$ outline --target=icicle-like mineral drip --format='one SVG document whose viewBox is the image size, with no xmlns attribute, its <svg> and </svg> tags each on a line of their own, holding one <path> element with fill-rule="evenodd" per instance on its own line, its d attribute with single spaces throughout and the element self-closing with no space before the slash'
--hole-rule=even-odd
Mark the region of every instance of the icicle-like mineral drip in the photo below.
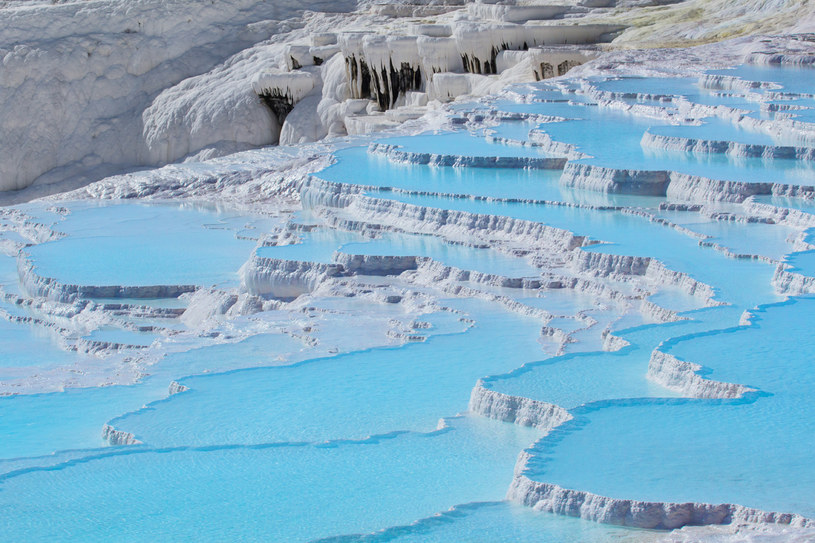
<svg viewBox="0 0 815 543">
<path fill-rule="evenodd" d="M 349 32 L 338 35 L 338 43 L 345 60 L 346 68 L 349 84 L 351 98 L 358 99 L 365 99 L 370 98 L 371 92 L 371 74 L 367 63 L 363 57 L 363 39 L 366 33 L 356 32 Z"/>
<path fill-rule="evenodd" d="M 497 74 L 496 56 L 500 52 L 507 49 L 527 49 L 528 45 L 523 39 L 522 27 L 515 25 L 504 25 L 494 24 L 486 25 L 467 23 L 456 25 L 454 33 L 458 50 L 467 72 L 479 74 Z"/>
<path fill-rule="evenodd" d="M 606 41 L 623 27 L 608 25 L 524 25 L 502 24 L 480 24 L 468 22 L 458 24 L 454 31 L 454 37 L 466 71 L 478 74 L 497 74 L 497 56 L 502 50 L 526 50 L 533 47 L 545 45 L 590 44 Z"/>
<path fill-rule="evenodd" d="M 371 34 L 363 37 L 358 45 L 354 36 L 346 38 L 342 46 L 352 87 L 352 97 L 357 98 L 374 98 L 382 110 L 390 109 L 395 105 L 400 96 L 409 91 L 422 90 L 424 86 L 423 74 L 416 36 L 403 36 L 389 37 L 382 35 Z"/>
<path fill-rule="evenodd" d="M 400 37 L 390 37 L 387 41 L 391 59 L 390 64 L 390 108 L 394 105 L 399 97 L 403 96 L 406 92 L 422 90 L 424 85 L 424 80 L 418 48 L 418 38 L 414 36 L 404 36 Z"/>
<path fill-rule="evenodd" d="M 261 98 L 268 107 L 273 111 L 281 125 L 296 103 L 304 97 L 315 86 L 312 74 L 305 72 L 264 72 L 257 75 L 253 83 L 253 89 Z"/>
<path fill-rule="evenodd" d="M 372 96 L 377 102 L 383 111 L 389 108 L 392 102 L 391 96 L 390 73 L 392 69 L 389 50 L 386 36 L 382 35 L 368 35 L 363 40 L 363 56 L 370 70 Z"/>
</svg>

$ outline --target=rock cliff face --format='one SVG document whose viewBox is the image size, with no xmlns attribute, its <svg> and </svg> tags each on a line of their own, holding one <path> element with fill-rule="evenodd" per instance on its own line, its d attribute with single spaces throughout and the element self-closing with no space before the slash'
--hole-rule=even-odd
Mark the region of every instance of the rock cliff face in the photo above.
<svg viewBox="0 0 815 543">
<path fill-rule="evenodd" d="M 727 154 L 735 157 L 746 158 L 754 157 L 772 159 L 787 159 L 810 160 L 815 159 L 815 148 L 809 147 L 781 146 L 750 144 L 728 141 L 701 140 L 699 139 L 660 135 L 647 132 L 643 135 L 642 146 L 658 149 L 705 154 Z"/>
<path fill-rule="evenodd" d="M 570 162 L 565 167 L 560 181 L 563 186 L 609 193 L 620 193 L 665 196 L 670 180 L 669 173 L 665 171 L 654 171 L 624 170 L 600 167 L 587 164 Z"/>
<path fill-rule="evenodd" d="M 386 224 L 399 229 L 417 233 L 432 233 L 452 239 L 461 239 L 471 236 L 480 237 L 501 238 L 515 242 L 527 242 L 534 248 L 556 247 L 559 251 L 572 249 L 583 245 L 586 239 L 564 230 L 533 222 L 498 216 L 484 215 L 417 206 L 391 200 L 382 200 L 355 194 L 342 185 L 329 183 L 313 177 L 302 186 L 301 199 L 310 207 L 323 208 L 327 219 L 337 225 L 342 224 L 344 229 L 357 230 L 366 223 Z M 332 209 L 343 210 L 341 214 Z"/>
<path fill-rule="evenodd" d="M 513 168 L 544 169 L 553 169 L 558 170 L 563 169 L 566 162 L 566 158 L 549 157 L 466 156 L 403 151 L 399 146 L 377 143 L 371 143 L 368 152 L 383 155 L 396 162 L 444 167 Z"/>
<path fill-rule="evenodd" d="M 118 430 L 108 424 L 103 427 L 102 436 L 103 440 L 112 446 L 125 445 L 138 445 L 143 443 L 135 437 L 134 434 L 127 432 Z"/>
<path fill-rule="evenodd" d="M 305 5 L 288 1 L 270 3 L 254 0 L 235 0 L 203 5 L 182 2 L 95 0 L 90 2 L 54 4 L 12 2 L 0 7 L 4 23 L 0 29 L 0 50 L 3 56 L 3 76 L 0 80 L 0 146 L 5 150 L 0 160 L 0 190 L 20 190 L 39 178 L 41 183 L 56 182 L 72 176 L 85 175 L 97 178 L 129 166 L 167 162 L 199 149 L 198 145 L 229 141 L 233 147 L 271 143 L 271 120 L 246 86 L 243 74 L 254 75 L 264 63 L 278 55 L 280 49 L 251 46 L 289 29 L 278 21 L 301 16 Z M 213 132 L 211 127 L 191 126 L 181 135 L 179 120 L 163 115 L 186 108 L 186 114 L 220 124 L 221 138 L 206 142 L 200 131 Z M 356 2 L 316 2 L 307 7 L 324 11 L 348 11 L 356 8 Z M 207 102 L 190 100 L 192 93 L 208 95 Z M 163 131 L 173 129 L 171 141 L 162 137 Z M 231 106 L 231 125 L 225 110 Z M 227 59 L 244 50 L 240 58 Z M 249 121 L 240 126 L 242 117 Z"/>
<path fill-rule="evenodd" d="M 652 529 L 671 529 L 696 525 L 743 523 L 768 523 L 804 527 L 812 525 L 812 521 L 799 515 L 763 511 L 732 504 L 708 504 L 691 502 L 685 503 L 650 502 L 604 497 L 589 492 L 566 489 L 554 484 L 536 482 L 523 475 L 516 475 L 507 494 L 508 499 L 543 511 L 611 524 Z"/>
<path fill-rule="evenodd" d="M 573 417 L 564 409 L 555 405 L 520 397 L 507 395 L 485 388 L 480 380 L 473 389 L 470 400 L 469 410 L 474 413 L 485 417 L 526 426 L 530 426 L 547 431 L 558 426 Z"/>
<path fill-rule="evenodd" d="M 787 265 L 781 262 L 777 267 L 772 279 L 772 283 L 778 293 L 783 295 L 796 296 L 815 293 L 815 277 L 806 276 L 789 270 Z"/>
<path fill-rule="evenodd" d="M 294 108 L 295 104 L 304 98 L 315 86 L 313 74 L 306 72 L 265 72 L 258 75 L 253 82 L 253 88 L 255 92 L 274 113 L 281 127 L 288 115 Z"/>
<path fill-rule="evenodd" d="M 667 388 L 680 393 L 687 397 L 702 398 L 740 398 L 744 393 L 754 390 L 739 384 L 719 382 L 703 378 L 697 372 L 702 369 L 700 365 L 680 360 L 673 356 L 657 349 L 652 352 L 647 373 L 648 378 Z"/>
<path fill-rule="evenodd" d="M 70 303 L 80 299 L 113 298 L 176 298 L 182 294 L 195 291 L 197 287 L 193 285 L 168 285 L 134 286 L 110 285 L 103 286 L 64 284 L 53 278 L 39 276 L 31 263 L 20 259 L 18 270 L 21 284 L 31 296 L 36 296 L 63 303 Z"/>
<path fill-rule="evenodd" d="M 472 7 L 469 19 L 401 25 L 396 33 L 389 17 L 401 16 L 357 0 L 267 3 L 256 0 L 231 0 L 214 5 L 194 6 L 186 2 L 95 0 L 81 4 L 57 4 L 9 2 L 0 7 L 5 23 L 0 33 L 4 77 L 0 84 L 0 146 L 8 150 L 0 159 L 0 191 L 23 189 L 36 181 L 42 185 L 70 179 L 77 185 L 133 167 L 162 165 L 191 156 L 208 158 L 278 142 L 289 144 L 392 127 L 425 113 L 428 100 L 449 101 L 460 96 L 500 90 L 506 83 L 558 76 L 593 57 L 591 52 L 568 49 L 576 45 L 609 41 L 622 26 L 601 24 L 554 25 L 526 24 L 525 17 L 561 16 L 563 9 L 498 6 Z M 341 77 L 336 69 L 323 70 L 335 56 L 343 66 Z M 456 4 L 429 14 L 433 17 L 465 6 Z M 497 56 L 504 51 L 516 52 L 498 66 Z M 506 79 L 482 77 L 506 72 Z M 383 110 L 401 110 L 386 117 L 380 115 Z M 557 51 L 558 44 L 572 44 Z"/>
</svg>

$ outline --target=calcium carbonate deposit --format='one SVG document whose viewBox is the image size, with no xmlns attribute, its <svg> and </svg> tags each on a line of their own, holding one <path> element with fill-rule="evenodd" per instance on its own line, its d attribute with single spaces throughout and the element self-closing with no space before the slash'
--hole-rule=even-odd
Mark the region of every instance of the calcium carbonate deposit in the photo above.
<svg viewBox="0 0 815 543">
<path fill-rule="evenodd" d="M 484 1 L 94 0 L 8 0 L 0 4 L 0 539 L 14 541 L 596 542 L 815 542 L 815 334 L 815 32 L 813 8 L 804 0 L 642 0 Z"/>
</svg>

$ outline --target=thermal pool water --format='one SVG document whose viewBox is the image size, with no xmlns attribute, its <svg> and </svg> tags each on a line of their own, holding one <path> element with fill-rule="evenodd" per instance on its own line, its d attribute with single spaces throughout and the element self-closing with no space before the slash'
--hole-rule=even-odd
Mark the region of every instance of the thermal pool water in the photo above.
<svg viewBox="0 0 815 543">
<path fill-rule="evenodd" d="M 0 220 L 0 530 L 8 540 L 154 541 L 157 534 L 176 541 L 650 541 L 702 517 L 680 522 L 643 510 L 680 504 L 729 507 L 719 522 L 750 520 L 804 526 L 815 517 L 810 320 L 815 313 L 815 251 L 808 228 L 815 226 L 815 172 L 802 114 L 790 130 L 778 131 L 760 122 L 787 122 L 760 112 L 782 92 L 804 104 L 814 91 L 809 70 L 744 66 L 694 77 L 561 80 L 524 88 L 526 104 L 503 99 L 453 105 L 450 130 L 339 145 L 322 170 L 297 175 L 281 194 L 298 199 L 302 208 L 214 205 L 212 197 L 92 201 L 73 195 L 7 208 Z M 680 151 L 660 140 L 739 143 L 719 150 L 692 143 Z M 800 149 L 795 157 L 763 158 L 786 146 Z"/>
</svg>

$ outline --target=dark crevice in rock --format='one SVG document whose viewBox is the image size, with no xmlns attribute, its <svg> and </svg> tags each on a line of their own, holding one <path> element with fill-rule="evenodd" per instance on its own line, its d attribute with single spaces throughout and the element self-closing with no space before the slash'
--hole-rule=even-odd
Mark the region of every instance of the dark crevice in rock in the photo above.
<svg viewBox="0 0 815 543">
<path fill-rule="evenodd" d="M 293 101 L 290 97 L 280 93 L 277 89 L 270 92 L 265 92 L 259 95 L 262 101 L 273 113 L 281 126 L 294 107 Z"/>
</svg>

